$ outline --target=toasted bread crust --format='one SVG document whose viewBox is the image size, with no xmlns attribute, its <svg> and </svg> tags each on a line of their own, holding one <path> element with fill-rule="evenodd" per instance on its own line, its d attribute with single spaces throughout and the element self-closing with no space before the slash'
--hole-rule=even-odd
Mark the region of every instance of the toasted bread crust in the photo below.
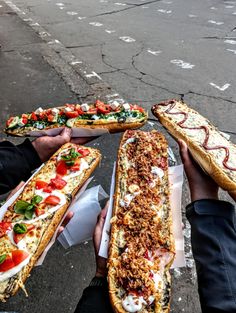
<svg viewBox="0 0 236 313">
<path fill-rule="evenodd" d="M 121 299 L 118 295 L 119 289 L 118 284 L 116 280 L 116 270 L 117 260 L 119 256 L 119 247 L 117 243 L 118 235 L 120 228 L 117 224 L 117 217 L 121 209 L 119 203 L 121 199 L 121 195 L 120 184 L 125 175 L 124 169 L 121 165 L 121 161 L 125 158 L 123 148 L 128 138 L 127 134 L 130 133 L 130 136 L 134 136 L 138 134 L 138 136 L 143 137 L 147 134 L 141 131 L 126 131 L 121 141 L 120 146 L 118 153 L 117 163 L 116 170 L 116 184 L 113 207 L 113 213 L 111 233 L 109 248 L 108 271 L 108 275 L 109 293 L 110 299 L 114 312 L 119 313 L 125 313 L 129 312 L 123 308 Z M 171 278 L 168 270 L 171 265 L 173 259 L 172 257 L 170 261 L 166 266 L 165 272 L 166 284 L 166 289 L 165 291 L 168 296 L 168 300 L 166 304 L 162 306 L 159 301 L 155 301 L 155 307 L 153 311 L 147 311 L 144 306 L 142 309 L 143 313 L 149 312 L 162 313 L 168 313 L 170 310 L 170 302 L 169 304 L 170 296 L 170 284 Z M 168 248 L 171 252 L 175 251 L 174 244 L 174 240 L 172 230 L 172 219 L 170 211 L 167 213 L 165 227 L 169 229 L 169 244 Z M 167 147 L 167 143 L 163 135 L 159 134 L 159 133 L 155 131 L 149 133 L 153 138 L 155 140 L 161 140 L 161 144 Z M 168 205 L 170 200 L 167 200 Z M 168 179 L 167 184 L 168 186 Z"/>
<path fill-rule="evenodd" d="M 8 291 L 8 293 L 0 297 L 0 301 L 5 302 L 7 298 L 14 295 L 20 287 L 22 287 L 25 281 L 29 276 L 32 269 L 40 256 L 50 241 L 68 208 L 71 202 L 68 198 L 65 205 L 64 205 L 55 213 L 42 237 L 39 245 L 36 251 L 32 257 L 31 257 L 30 261 L 20 272 L 17 280 L 15 280 L 11 287 Z M 78 191 L 83 185 L 98 165 L 101 159 L 101 155 L 99 151 L 93 148 L 89 148 L 91 152 L 95 159 L 93 163 L 89 168 L 85 170 L 85 175 L 77 186 L 72 190 L 71 195 L 71 200 L 75 196 Z M 62 146 L 50 159 L 46 164 L 50 162 L 54 162 L 52 159 L 62 151 L 68 147 L 75 147 L 75 144 L 68 143 Z M 44 168 L 43 166 L 37 174 L 39 175 L 44 173 Z M 14 203 L 18 200 L 16 199 Z"/>
<path fill-rule="evenodd" d="M 185 129 L 179 126 L 175 121 L 172 115 L 167 112 L 165 112 L 164 108 L 169 109 L 171 105 L 176 104 L 178 105 L 173 108 L 173 112 L 180 111 L 191 114 L 195 117 L 195 121 L 193 121 L 193 125 L 199 119 L 204 121 L 210 133 L 209 139 L 212 133 L 218 139 L 218 143 L 223 142 L 234 156 L 234 159 L 236 159 L 236 145 L 231 142 L 224 137 L 208 120 L 203 117 L 196 111 L 190 108 L 184 103 L 177 100 L 171 100 L 154 105 L 152 108 L 152 112 L 160 121 L 163 125 L 171 134 L 174 138 L 178 139 L 182 139 L 187 144 L 188 148 L 195 159 L 199 164 L 215 181 L 220 187 L 232 193 L 236 192 L 236 171 L 228 170 L 223 164 L 223 160 L 221 163 L 221 167 L 215 155 L 203 147 L 203 139 L 201 143 L 199 143 L 197 132 L 195 137 L 189 136 Z"/>
</svg>

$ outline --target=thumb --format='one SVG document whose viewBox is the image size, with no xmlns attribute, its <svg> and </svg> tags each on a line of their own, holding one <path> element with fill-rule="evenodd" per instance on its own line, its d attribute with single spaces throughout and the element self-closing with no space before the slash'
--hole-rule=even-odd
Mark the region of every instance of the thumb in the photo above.
<svg viewBox="0 0 236 313">
<path fill-rule="evenodd" d="M 54 138 L 54 139 L 59 146 L 64 144 L 68 142 L 70 142 L 72 130 L 69 128 L 65 127 L 59 135 Z"/>
</svg>

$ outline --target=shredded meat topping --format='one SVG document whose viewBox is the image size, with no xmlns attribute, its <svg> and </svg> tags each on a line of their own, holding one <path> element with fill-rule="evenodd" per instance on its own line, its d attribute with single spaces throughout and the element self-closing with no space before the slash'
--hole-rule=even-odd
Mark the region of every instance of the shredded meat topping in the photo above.
<svg viewBox="0 0 236 313">
<path fill-rule="evenodd" d="M 173 259 L 174 252 L 170 238 L 172 233 L 169 228 L 170 222 L 169 193 L 167 161 L 167 146 L 164 137 L 157 132 L 147 133 L 140 131 L 128 131 L 124 137 L 121 144 L 121 154 L 118 165 L 119 170 L 122 175 L 119 185 L 119 192 L 121 201 L 129 192 L 130 196 L 130 202 L 125 205 L 120 204 L 116 212 L 117 218 L 115 222 L 118 228 L 124 230 L 124 236 L 126 244 L 124 248 L 120 249 L 115 269 L 117 282 L 127 291 L 127 293 L 134 290 L 139 293 L 146 299 L 151 295 L 155 295 L 157 300 L 157 293 L 152 273 L 153 270 L 160 271 L 167 265 L 163 259 L 167 255 L 166 262 L 170 263 Z M 152 167 L 157 167 L 164 171 L 164 177 L 153 176 Z M 127 139 L 135 137 L 135 141 L 124 145 Z M 163 215 L 159 218 L 159 212 Z M 162 251 L 162 253 L 157 253 L 157 251 Z"/>
</svg>

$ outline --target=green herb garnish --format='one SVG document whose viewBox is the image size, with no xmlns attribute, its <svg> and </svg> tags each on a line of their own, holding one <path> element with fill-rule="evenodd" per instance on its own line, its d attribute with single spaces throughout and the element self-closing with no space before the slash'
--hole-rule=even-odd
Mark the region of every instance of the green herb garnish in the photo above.
<svg viewBox="0 0 236 313">
<path fill-rule="evenodd" d="M 4 254 L 0 256 L 0 264 L 1 264 L 6 260 L 6 256 L 8 255 Z"/>
<path fill-rule="evenodd" d="M 14 225 L 13 230 L 15 233 L 19 234 L 23 234 L 27 232 L 27 226 L 24 224 L 18 223 Z"/>
<path fill-rule="evenodd" d="M 32 217 L 34 213 L 35 209 L 38 203 L 39 204 L 43 199 L 44 198 L 38 195 L 37 195 L 32 198 L 30 203 L 26 201 L 22 200 L 17 201 L 14 207 L 14 209 L 15 213 L 24 215 L 25 218 L 29 220 L 33 218 Z"/>
</svg>

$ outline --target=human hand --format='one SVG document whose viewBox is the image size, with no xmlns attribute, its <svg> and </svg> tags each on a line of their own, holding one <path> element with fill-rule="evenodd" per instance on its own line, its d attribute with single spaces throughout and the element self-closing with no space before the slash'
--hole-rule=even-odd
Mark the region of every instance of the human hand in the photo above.
<svg viewBox="0 0 236 313">
<path fill-rule="evenodd" d="M 107 273 L 107 259 L 99 256 L 98 254 L 101 242 L 102 233 L 104 225 L 108 207 L 109 201 L 108 201 L 98 217 L 98 220 L 95 229 L 93 239 L 95 253 L 96 259 L 96 272 L 95 276 L 98 277 L 106 277 Z"/>
<path fill-rule="evenodd" d="M 70 221 L 73 217 L 74 216 L 74 212 L 70 211 L 68 212 L 67 212 L 63 221 L 61 225 L 58 230 L 57 235 L 57 237 L 63 232 L 66 226 Z"/>
<path fill-rule="evenodd" d="M 52 137 L 50 136 L 46 136 L 40 137 L 33 141 L 32 144 L 37 152 L 42 162 L 44 162 L 48 160 L 63 144 L 70 142 L 77 144 L 83 144 L 94 139 L 96 137 L 87 137 L 75 138 L 71 139 L 71 135 L 72 131 L 70 128 L 65 127 L 59 135 Z"/>
<path fill-rule="evenodd" d="M 189 151 L 185 142 L 181 140 L 178 141 L 179 145 L 181 158 L 183 163 L 186 175 L 188 180 L 191 196 L 191 201 L 194 201 L 204 199 L 218 199 L 218 192 L 219 188 L 217 184 L 213 181 L 211 177 L 204 172 L 200 167 L 193 159 Z"/>
</svg>

